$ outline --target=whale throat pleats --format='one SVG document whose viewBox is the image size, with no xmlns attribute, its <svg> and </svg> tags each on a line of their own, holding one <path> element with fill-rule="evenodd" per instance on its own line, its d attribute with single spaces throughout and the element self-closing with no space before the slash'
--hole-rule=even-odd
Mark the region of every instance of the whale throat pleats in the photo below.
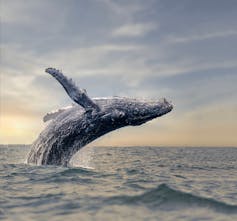
<svg viewBox="0 0 237 221">
<path fill-rule="evenodd" d="M 53 68 L 47 68 L 45 71 L 55 78 L 64 88 L 67 93 L 71 98 L 74 101 L 78 104 L 82 106 L 84 109 L 89 110 L 94 110 L 99 111 L 100 109 L 98 105 L 94 103 L 92 99 L 87 95 L 86 91 L 79 88 L 76 85 L 72 80 L 73 79 L 69 79 L 61 72 L 60 71 Z"/>
</svg>

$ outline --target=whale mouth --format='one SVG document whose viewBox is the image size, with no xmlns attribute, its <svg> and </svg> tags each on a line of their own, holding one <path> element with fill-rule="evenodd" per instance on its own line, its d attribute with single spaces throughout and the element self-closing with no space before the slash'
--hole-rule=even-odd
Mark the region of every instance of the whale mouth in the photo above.
<svg viewBox="0 0 237 221">
<path fill-rule="evenodd" d="M 168 111 L 166 112 L 164 113 L 166 113 L 170 112 L 173 108 L 173 106 L 172 101 L 167 101 L 167 99 L 166 98 L 162 98 L 159 102 L 163 103 L 164 105 L 164 107 L 162 108 L 164 111 Z"/>
<path fill-rule="evenodd" d="M 167 107 L 167 112 L 166 113 L 170 112 L 174 107 L 171 101 L 167 102 L 169 101 L 165 100 L 167 106 L 166 109 Z"/>
</svg>

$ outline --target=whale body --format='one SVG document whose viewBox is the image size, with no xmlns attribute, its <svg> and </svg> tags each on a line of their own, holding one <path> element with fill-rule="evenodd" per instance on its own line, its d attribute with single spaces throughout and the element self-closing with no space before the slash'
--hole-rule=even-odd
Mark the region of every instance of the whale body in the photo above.
<svg viewBox="0 0 237 221">
<path fill-rule="evenodd" d="M 43 119 L 45 121 L 51 121 L 41 133 L 33 144 L 27 158 L 27 163 L 41 165 L 60 165 L 67 166 L 70 160 L 75 153 L 84 146 L 101 136 L 111 131 L 127 126 L 138 126 L 157 117 L 159 117 L 171 111 L 173 108 L 172 104 L 165 99 L 157 101 L 151 100 L 137 99 L 122 97 L 100 98 L 91 98 L 87 95 L 86 91 L 79 88 L 74 84 L 72 80 L 63 75 L 60 71 L 52 68 L 47 68 L 46 72 L 53 76 L 64 88 L 68 94 L 76 104 L 48 113 Z"/>
</svg>

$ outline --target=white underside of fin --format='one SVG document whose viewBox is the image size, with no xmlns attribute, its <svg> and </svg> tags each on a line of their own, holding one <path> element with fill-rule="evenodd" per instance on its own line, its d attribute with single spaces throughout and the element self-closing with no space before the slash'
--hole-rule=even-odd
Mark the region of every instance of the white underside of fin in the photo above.
<svg viewBox="0 0 237 221">
<path fill-rule="evenodd" d="M 67 110 L 73 107 L 74 106 L 73 104 L 68 106 L 55 110 L 52 111 L 47 113 L 43 118 L 43 121 L 46 122 L 50 120 L 54 119 L 60 114 L 66 110 Z"/>
</svg>

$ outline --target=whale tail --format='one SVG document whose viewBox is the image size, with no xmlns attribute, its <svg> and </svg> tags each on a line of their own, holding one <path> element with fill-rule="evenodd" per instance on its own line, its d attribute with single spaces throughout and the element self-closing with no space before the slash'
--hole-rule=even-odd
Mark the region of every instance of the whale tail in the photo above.
<svg viewBox="0 0 237 221">
<path fill-rule="evenodd" d="M 56 79 L 63 87 L 72 100 L 81 106 L 87 111 L 90 110 L 94 110 L 99 111 L 100 109 L 98 105 L 94 103 L 92 99 L 88 96 L 86 90 L 78 88 L 74 82 L 73 83 L 72 79 L 69 79 L 61 72 L 60 71 L 53 68 L 48 68 L 44 71 L 47 73 L 48 73 Z"/>
</svg>

